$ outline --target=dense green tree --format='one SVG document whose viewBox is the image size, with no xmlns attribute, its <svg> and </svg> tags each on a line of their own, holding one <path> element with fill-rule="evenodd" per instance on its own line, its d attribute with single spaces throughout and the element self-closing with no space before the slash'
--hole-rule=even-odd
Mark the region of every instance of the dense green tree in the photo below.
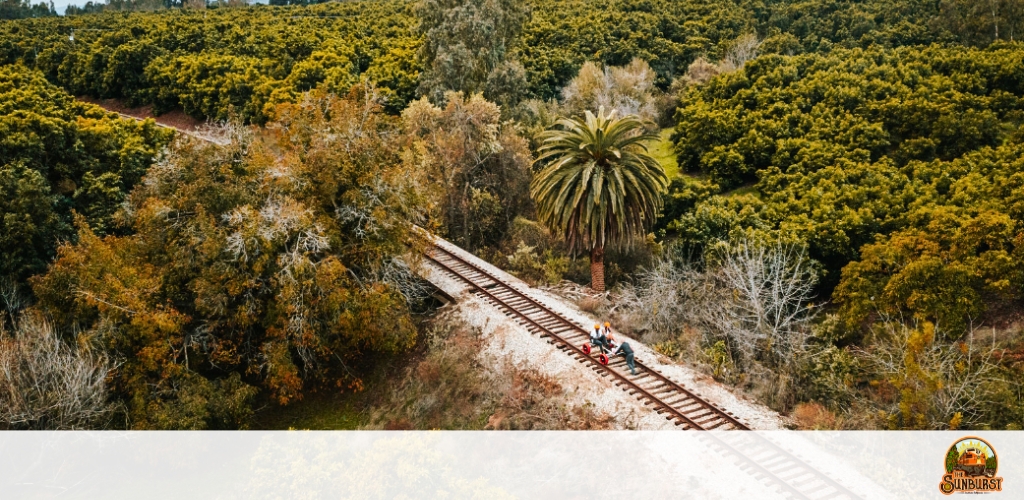
<svg viewBox="0 0 1024 500">
<path fill-rule="evenodd" d="M 663 226 L 692 248 L 706 249 L 718 242 L 751 237 L 807 243 L 811 256 L 821 264 L 822 292 L 833 294 L 848 325 L 858 326 L 878 313 L 918 317 L 936 323 L 945 334 L 957 337 L 993 303 L 1020 298 L 1022 257 L 1017 239 L 1021 231 L 1020 184 L 1020 128 L 1024 121 L 1024 82 L 1018 76 L 1024 61 L 1015 45 L 995 45 L 987 49 L 929 47 L 921 49 L 834 49 L 827 53 L 790 56 L 768 55 L 747 63 L 743 69 L 688 88 L 677 114 L 677 150 L 682 169 L 706 172 L 710 180 L 726 189 L 725 194 L 709 194 Z"/>
<path fill-rule="evenodd" d="M 526 140 L 520 136 L 511 124 L 501 124 L 499 106 L 485 100 L 479 93 L 467 98 L 456 92 L 449 92 L 442 107 L 433 106 L 425 97 L 413 102 L 402 114 L 403 123 L 411 146 L 409 157 L 417 170 L 425 174 L 421 187 L 432 194 L 439 212 L 440 232 L 457 244 L 471 250 L 501 244 L 514 218 L 532 212 L 528 188 L 533 157 Z"/>
<path fill-rule="evenodd" d="M 417 221 L 419 203 L 401 159 L 398 126 L 382 114 L 376 95 L 362 90 L 344 99 L 322 95 L 304 96 L 298 104 L 279 105 L 262 141 L 243 129 L 235 130 L 231 144 L 222 146 L 188 138 L 178 140 L 163 161 L 148 172 L 145 183 L 132 194 L 127 216 L 135 235 L 100 237 L 80 221 L 78 243 L 64 245 L 48 273 L 32 282 L 42 308 L 60 328 L 78 327 L 80 342 L 92 344 L 123 362 L 111 380 L 111 392 L 125 405 L 131 428 L 234 428 L 246 425 L 256 393 L 284 405 L 317 387 L 341 390 L 360 384 L 351 366 L 372 366 L 374 356 L 405 351 L 414 344 L 416 332 L 409 315 L 410 288 L 416 281 L 394 258 L 407 251 L 409 220 Z"/>
<path fill-rule="evenodd" d="M 604 253 L 607 246 L 628 246 L 644 236 L 651 228 L 662 206 L 661 195 L 669 182 L 660 164 L 648 154 L 644 143 L 657 137 L 644 132 L 644 124 L 634 115 L 618 118 L 615 111 L 606 114 L 602 107 L 596 116 L 588 111 L 583 118 L 566 118 L 559 120 L 555 127 L 543 134 L 537 161 L 542 167 L 531 184 L 531 194 L 537 205 L 538 219 L 567 241 L 571 251 L 587 251 L 591 258 L 592 289 L 604 291 Z"/>
<path fill-rule="evenodd" d="M 958 335 L 973 321 L 977 321 L 989 306 L 1020 298 L 1024 292 L 1024 195 L 1020 191 L 1024 184 L 1024 171 L 1020 157 L 1023 146 L 1011 143 L 998 148 L 979 151 L 954 161 L 914 165 L 913 178 L 918 182 L 929 182 L 914 203 L 921 206 L 907 214 L 907 229 L 880 237 L 876 243 L 863 247 L 860 260 L 843 268 L 841 282 L 834 295 L 849 322 L 857 323 L 877 313 L 914 315 L 937 323 L 953 335 Z"/>
<path fill-rule="evenodd" d="M 995 146 L 1021 123 L 1021 82 L 1014 74 L 1023 65 L 1019 50 L 1005 48 L 982 51 L 933 48 L 921 49 L 836 51 L 790 58 L 767 56 L 750 63 L 740 71 L 721 76 L 705 86 L 692 88 L 682 101 L 676 135 L 681 168 L 706 172 L 726 189 L 757 180 L 758 172 L 772 166 L 783 172 L 810 172 L 842 161 L 875 162 L 887 155 L 900 167 L 912 160 L 951 159 L 984 146 Z M 991 83 L 963 79 L 968 76 Z"/>
<path fill-rule="evenodd" d="M 181 107 L 194 117 L 222 119 L 232 116 L 263 123 L 278 102 L 293 102 L 303 92 L 321 85 L 342 95 L 363 78 L 376 82 L 389 99 L 387 110 L 398 113 L 414 96 L 420 73 L 415 57 L 421 41 L 413 32 L 414 18 L 406 1 L 382 0 L 367 2 L 335 2 L 321 5 L 278 7 L 260 6 L 200 11 L 194 9 L 123 13 L 111 8 L 97 14 L 40 20 L 16 26 L 0 25 L 0 64 L 18 62 L 42 70 L 48 79 L 76 95 L 127 99 L 131 105 L 154 104 L 158 112 Z"/>
<path fill-rule="evenodd" d="M 708 0 L 660 3 L 649 0 L 376 0 L 236 8 L 243 1 L 109 0 L 53 17 L 51 7 L 10 0 L 0 3 L 0 17 L 30 17 L 0 24 L 0 275 L 5 298 L 58 257 L 46 275 L 32 281 L 42 309 L 84 350 L 100 349 L 124 364 L 109 378 L 111 392 L 136 428 L 244 427 L 257 394 L 285 404 L 312 389 L 358 384 L 359 365 L 408 348 L 415 337 L 409 318 L 410 280 L 393 256 L 405 251 L 406 220 L 422 223 L 473 250 L 502 245 L 516 216 L 532 215 L 531 190 L 542 219 L 574 250 L 591 253 L 594 288 L 603 288 L 603 252 L 654 229 L 699 255 L 745 242 L 806 248 L 821 279 L 818 292 L 836 305 L 813 366 L 802 376 L 817 398 L 851 393 L 847 343 L 899 364 L 867 363 L 860 377 L 881 400 L 882 427 L 919 428 L 982 422 L 979 412 L 952 415 L 934 402 L 952 394 L 949 383 L 980 366 L 955 339 L 990 313 L 1018 309 L 1024 290 L 1024 57 L 1019 42 L 1024 13 L 1017 0 Z M 627 130 L 622 148 L 601 146 L 615 134 L 585 130 L 588 120 L 566 121 L 540 138 L 541 170 L 528 189 L 530 151 L 521 130 L 543 130 L 560 114 L 576 115 L 603 105 L 652 120 L 678 103 L 674 141 L 684 175 L 668 184 L 637 141 L 652 139 Z M 228 148 L 181 140 L 140 184 L 171 135 L 148 123 L 126 121 L 74 100 L 71 94 L 116 99 L 162 112 L 178 108 L 195 117 L 271 124 L 263 141 L 241 132 Z M 1021 377 L 1012 353 L 1003 353 L 996 377 L 977 386 L 992 398 L 991 426 L 1018 425 Z M 544 279 L 557 280 L 570 266 L 561 246 L 526 240 L 508 261 Z M 905 318 L 916 326 L 880 333 L 878 318 Z"/>
<path fill-rule="evenodd" d="M 56 16 L 57 14 L 52 1 L 48 4 L 43 2 L 33 4 L 28 0 L 0 0 L 0 20 L 32 18 Z"/>
<path fill-rule="evenodd" d="M 73 238 L 72 213 L 77 212 L 94 231 L 104 234 L 115 230 L 115 214 L 171 135 L 169 131 L 156 127 L 152 121 L 142 123 L 118 118 L 96 106 L 79 102 L 46 81 L 40 73 L 18 66 L 0 66 L 0 229 L 0 278 L 20 283 L 33 274 L 43 271 L 48 261 L 54 256 L 58 242 Z"/>
<path fill-rule="evenodd" d="M 54 213 L 57 199 L 51 194 L 49 183 L 38 171 L 30 169 L 19 163 L 0 166 L 0 229 L 0 250 L 2 254 L 0 261 L 0 277 L 20 279 L 44 269 L 53 254 L 58 235 L 66 233 L 66 228 L 62 227 L 60 218 Z"/>
<path fill-rule="evenodd" d="M 1000 40 L 1020 40 L 1024 30 L 1024 6 L 1018 0 L 987 0 L 981 1 L 959 0 L 939 0 L 938 5 L 938 15 L 935 24 L 947 30 L 964 42 L 977 45 L 982 45 Z"/>
<path fill-rule="evenodd" d="M 955 447 L 951 447 L 947 454 L 945 461 L 945 466 L 947 473 L 952 473 L 958 463 L 959 458 L 959 454 Z"/>
<path fill-rule="evenodd" d="M 512 0 L 421 0 L 414 9 L 418 18 L 417 32 L 423 36 L 424 42 L 420 49 L 419 57 L 424 70 L 420 83 L 420 93 L 429 97 L 435 102 L 443 102 L 447 92 L 454 91 L 469 94 L 488 91 L 487 94 L 512 91 L 525 86 L 525 73 L 520 65 L 511 61 L 512 46 L 528 15 L 523 3 Z"/>
<path fill-rule="evenodd" d="M 569 0 L 556 2 L 535 1 L 530 22 L 526 24 L 516 46 L 528 77 L 530 90 L 534 96 L 544 99 L 558 98 L 562 89 L 588 60 L 607 66 L 626 66 L 635 58 L 648 62 L 656 74 L 656 83 L 664 89 L 699 56 L 720 57 L 724 48 L 719 45 L 754 29 L 756 21 L 751 15 L 752 11 L 730 2 L 657 2 L 649 0 Z"/>
<path fill-rule="evenodd" d="M 531 0 L 523 3 L 504 0 L 427 0 L 415 4 L 405 0 L 367 0 L 282 6 L 253 5 L 245 8 L 224 8 L 233 2 L 210 2 L 214 9 L 159 9 L 156 0 L 120 0 L 68 10 L 70 16 L 29 19 L 0 26 L 0 64 L 17 62 L 43 70 L 49 80 L 77 95 L 127 98 L 134 104 L 155 104 L 166 83 L 177 80 L 177 57 L 193 68 L 210 67 L 211 84 L 204 83 L 205 73 L 195 73 L 173 86 L 186 104 L 200 93 L 206 101 L 188 108 L 199 117 L 247 116 L 260 123 L 277 102 L 292 102 L 304 91 L 321 84 L 340 93 L 363 78 L 375 82 L 389 100 L 386 109 L 395 115 L 420 92 L 439 100 L 447 89 L 481 93 L 508 111 L 524 98 L 555 99 L 587 61 L 622 67 L 637 59 L 648 62 L 655 75 L 654 83 L 664 90 L 699 58 L 723 60 L 739 38 L 756 32 L 763 40 L 760 53 L 795 54 L 845 48 L 893 47 L 935 43 L 985 46 L 992 42 L 1018 39 L 1022 17 L 1020 2 L 1005 0 L 978 2 L 962 0 L 818 0 L 655 2 L 648 0 Z M 253 79 L 253 97 L 240 98 L 237 80 Z M 165 93 L 159 97 L 160 107 L 177 106 L 176 96 Z M 224 58 L 258 59 L 258 65 L 238 61 L 227 65 Z M 163 7 L 183 7 L 179 0 L 164 0 Z M 209 57 L 217 62 L 208 64 L 196 60 Z"/>
<path fill-rule="evenodd" d="M 154 99 L 155 111 L 162 112 L 181 106 L 186 113 L 195 116 L 204 116 L 220 121 L 236 118 L 247 121 L 265 121 L 262 103 L 266 102 L 266 96 L 258 96 L 265 81 L 258 69 L 260 60 L 252 57 L 238 57 L 230 55 L 200 56 L 190 56 L 160 57 L 147 67 L 146 79 L 155 86 Z"/>
</svg>

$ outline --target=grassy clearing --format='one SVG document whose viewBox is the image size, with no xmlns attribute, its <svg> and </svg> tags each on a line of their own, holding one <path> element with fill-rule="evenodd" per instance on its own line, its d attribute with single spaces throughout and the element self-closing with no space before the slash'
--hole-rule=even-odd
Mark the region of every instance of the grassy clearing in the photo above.
<svg viewBox="0 0 1024 500">
<path fill-rule="evenodd" d="M 758 198 L 760 198 L 760 193 L 757 189 L 756 185 L 752 184 L 750 185 L 742 186 L 728 192 L 722 193 L 723 196 L 728 197 L 736 197 L 749 194 L 753 195 Z"/>
<path fill-rule="evenodd" d="M 296 429 L 329 430 L 356 430 L 367 423 L 365 408 L 366 393 L 344 393 L 342 394 L 313 394 L 300 401 L 285 407 L 272 407 L 258 413 L 253 424 L 253 429 L 274 430 Z"/>
<path fill-rule="evenodd" d="M 650 141 L 646 143 L 650 155 L 658 161 L 664 169 L 669 179 L 672 179 L 679 175 L 679 169 L 678 164 L 674 150 L 674 146 L 670 138 L 673 132 L 673 128 L 665 128 L 660 131 L 658 141 Z"/>
<path fill-rule="evenodd" d="M 407 364 L 415 361 L 422 353 L 413 354 L 390 359 L 381 360 L 376 370 L 362 380 L 364 390 L 356 391 L 350 389 L 335 391 L 322 390 L 308 394 L 302 399 L 283 407 L 273 404 L 269 404 L 257 412 L 252 423 L 252 429 L 269 430 L 285 430 L 290 429 L 313 430 L 353 430 L 361 428 L 370 422 L 370 414 L 380 398 L 380 394 L 386 392 L 396 377 L 401 376 Z"/>
</svg>

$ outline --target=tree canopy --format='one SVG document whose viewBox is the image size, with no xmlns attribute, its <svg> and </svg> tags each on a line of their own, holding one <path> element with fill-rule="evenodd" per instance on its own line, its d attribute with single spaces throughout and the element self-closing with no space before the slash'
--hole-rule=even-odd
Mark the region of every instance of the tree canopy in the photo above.
<svg viewBox="0 0 1024 500">
<path fill-rule="evenodd" d="M 721 75 L 702 86 L 694 86 L 682 97 L 675 137 L 681 168 L 706 174 L 713 192 L 748 185 L 754 189 L 707 197 L 672 224 L 684 241 L 701 248 L 748 234 L 803 242 L 823 267 L 826 293 L 842 281 L 833 298 L 844 305 L 854 322 L 876 312 L 920 314 L 956 332 L 985 309 L 986 299 L 1018 297 L 1021 292 L 1019 236 L 1022 229 L 1018 198 L 1020 131 L 1024 118 L 1024 81 L 1020 77 L 1024 62 L 1020 46 L 996 44 L 986 49 L 940 48 L 846 49 L 796 56 L 769 55 L 750 62 L 740 71 Z"/>
<path fill-rule="evenodd" d="M 367 357 L 404 351 L 412 346 L 417 335 L 409 314 L 411 274 L 395 257 L 404 252 L 409 220 L 416 220 L 416 200 L 402 172 L 394 121 L 383 116 L 376 96 L 366 89 L 346 97 L 308 96 L 298 103 L 279 106 L 269 127 L 273 140 L 264 143 L 240 128 L 226 147 L 181 137 L 167 157 L 150 170 L 143 185 L 131 196 L 128 215 L 134 235 L 101 237 L 80 221 L 78 244 L 62 246 L 50 271 L 32 282 L 41 307 L 62 328 L 78 325 L 80 342 L 97 345 L 123 363 L 112 380 L 112 393 L 125 403 L 129 425 L 136 428 L 231 428 L 246 425 L 256 393 L 263 394 L 278 404 L 288 404 L 313 388 L 347 389 L 360 383 L 347 364 L 368 362 Z"/>
<path fill-rule="evenodd" d="M 301 93 L 318 86 L 342 94 L 363 78 L 374 82 L 389 99 L 385 109 L 396 114 L 422 92 L 439 99 L 446 90 L 484 92 L 488 99 L 506 106 L 524 98 L 554 99 L 587 61 L 623 67 L 635 59 L 647 61 L 656 75 L 655 83 L 664 90 L 698 58 L 721 59 L 741 35 L 755 33 L 763 39 L 762 53 L 793 54 L 826 51 L 832 47 L 859 48 L 944 43 L 984 46 L 993 41 L 1019 39 L 1021 18 L 1018 2 L 994 1 L 996 15 L 981 15 L 982 4 L 965 0 L 886 0 L 740 1 L 714 0 L 655 2 L 648 0 L 533 0 L 526 2 L 364 0 L 310 5 L 255 5 L 243 8 L 174 9 L 145 12 L 118 11 L 119 7 L 92 14 L 22 20 L 16 24 L 0 24 L 0 64 L 19 63 L 42 70 L 48 80 L 75 95 L 127 99 L 132 105 L 153 104 L 158 112 L 179 106 L 195 117 L 222 120 L 233 116 L 263 124 L 276 103 L 295 101 Z"/>
<path fill-rule="evenodd" d="M 409 222 L 424 225 L 496 264 L 545 282 L 586 281 L 586 263 L 574 254 L 590 252 L 592 285 L 604 287 L 604 249 L 609 245 L 608 274 L 630 307 L 648 316 L 653 297 L 666 353 L 679 348 L 714 365 L 712 373 L 745 385 L 764 369 L 774 377 L 759 390 L 784 411 L 800 397 L 865 404 L 875 426 L 915 428 L 976 425 L 987 415 L 1021 415 L 1019 353 L 989 350 L 982 361 L 968 344 L 979 321 L 992 325 L 1018 314 L 1024 297 L 1024 173 L 1024 12 L 1020 1 L 922 0 L 363 0 L 323 3 L 285 0 L 247 7 L 241 0 L 108 0 L 52 17 L 52 6 L 2 0 L 0 27 L 0 301 L 0 348 L 24 389 L 34 368 L 56 358 L 64 368 L 45 372 L 50 384 L 79 369 L 94 372 L 83 392 L 105 402 L 81 420 L 48 390 L 8 391 L 32 396 L 21 426 L 110 421 L 111 411 L 133 428 L 244 428 L 257 404 L 289 404 L 314 391 L 357 389 L 375 361 L 412 350 L 418 336 L 414 314 L 424 290 L 398 256 L 407 252 Z M 74 96 L 118 99 L 124 105 L 212 120 L 229 145 L 206 144 L 78 102 Z M 765 310 L 800 320 L 765 330 Z M 989 409 L 982 411 L 969 393 L 984 384 Z M 985 417 L 1003 427 L 1016 417 Z M 775 294 L 788 279 L 791 294 Z"/>
<path fill-rule="evenodd" d="M 40 2 L 33 4 L 28 0 L 0 0 L 0 20 L 19 19 L 43 17 L 56 16 L 57 14 L 53 5 L 52 1 L 48 3 Z"/>
<path fill-rule="evenodd" d="M 0 71 L 0 279 L 21 283 L 31 275 L 43 271 L 55 254 L 58 242 L 74 239 L 73 213 L 80 214 L 85 225 L 98 234 L 117 232 L 116 212 L 172 134 L 151 121 L 141 122 L 122 119 L 96 106 L 80 102 L 45 80 L 40 73 L 20 66 L 1 66 Z"/>
<path fill-rule="evenodd" d="M 634 114 L 619 118 L 616 111 L 605 112 L 601 107 L 596 115 L 587 110 L 583 118 L 563 118 L 551 129 L 542 134 L 537 163 L 542 166 L 531 184 L 531 195 L 537 203 L 539 219 L 567 242 L 571 251 L 585 251 L 590 253 L 593 272 L 592 287 L 600 292 L 604 290 L 603 259 L 604 247 L 631 245 L 651 228 L 662 206 L 661 195 L 668 181 L 661 165 L 648 154 L 644 142 L 655 137 L 644 132 L 644 124 Z"/>
</svg>

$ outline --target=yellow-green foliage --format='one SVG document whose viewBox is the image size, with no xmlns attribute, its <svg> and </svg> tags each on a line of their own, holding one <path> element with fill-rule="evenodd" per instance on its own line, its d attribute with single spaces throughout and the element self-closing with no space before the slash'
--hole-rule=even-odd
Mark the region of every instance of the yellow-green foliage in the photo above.
<svg viewBox="0 0 1024 500">
<path fill-rule="evenodd" d="M 391 110 L 398 111 L 413 95 L 419 71 L 414 57 L 420 40 L 411 33 L 414 22 L 406 1 L 388 0 L 372 2 L 341 2 L 305 7 L 258 6 L 244 9 L 170 10 L 151 13 L 104 12 L 100 14 L 33 20 L 0 26 L 0 63 L 21 61 L 42 70 L 49 80 L 77 95 L 126 98 L 131 105 L 155 104 L 158 112 L 181 105 L 192 116 L 224 119 L 233 115 L 248 121 L 265 122 L 275 103 L 293 101 L 300 93 L 321 84 L 331 91 L 344 93 L 364 76 L 392 93 Z"/>
<path fill-rule="evenodd" d="M 77 326 L 82 342 L 95 343 L 123 363 L 111 381 L 113 395 L 124 402 L 133 428 L 235 427 L 244 425 L 256 390 L 284 405 L 314 386 L 340 390 L 358 382 L 344 365 L 376 354 L 402 352 L 414 344 L 416 334 L 401 287 L 410 279 L 394 267 L 393 256 L 406 251 L 408 224 L 417 201 L 410 195 L 398 150 L 397 126 L 361 94 L 345 99 L 313 95 L 296 104 L 278 106 L 265 143 L 242 136 L 226 147 L 188 139 L 176 144 L 165 161 L 151 169 L 143 186 L 133 193 L 129 209 L 133 236 L 101 238 L 80 224 L 78 244 L 63 246 L 49 272 L 32 283 L 42 308 L 61 327 Z"/>
<path fill-rule="evenodd" d="M 1024 61 L 1019 45 L 1008 45 L 985 50 L 930 48 L 847 50 L 795 57 L 767 56 L 748 63 L 743 70 L 722 76 L 683 97 L 676 134 L 681 169 L 705 171 L 725 188 L 758 179 L 756 172 L 773 167 L 784 173 L 808 174 L 837 164 L 848 168 L 858 163 L 877 163 L 885 156 L 898 168 L 913 160 L 952 159 L 984 146 L 996 146 L 1023 121 L 1018 97 L 1024 92 L 1024 83 L 1016 76 Z"/>
<path fill-rule="evenodd" d="M 247 8 L 175 9 L 145 13 L 108 11 L 95 14 L 25 20 L 0 25 L 0 64 L 19 62 L 42 69 L 48 79 L 74 94 L 126 98 L 132 104 L 155 104 L 158 111 L 181 105 L 192 116 L 222 119 L 232 115 L 263 123 L 274 104 L 295 99 L 299 93 L 319 85 L 340 93 L 364 77 L 374 82 L 392 97 L 387 110 L 398 113 L 415 96 L 422 65 L 416 58 L 424 38 L 415 34 L 417 23 L 410 0 L 362 0 L 303 6 L 255 5 Z M 994 39 L 997 23 L 1003 39 L 1014 37 L 1021 20 L 1004 1 L 996 15 L 979 15 L 974 1 L 934 0 L 870 1 L 829 0 L 765 2 L 714 0 L 658 2 L 651 0 L 533 0 L 527 3 L 531 14 L 513 43 L 510 56 L 521 61 L 529 85 L 525 97 L 554 98 L 587 60 L 622 67 L 637 57 L 648 62 L 657 74 L 657 84 L 664 89 L 698 57 L 721 58 L 734 38 L 754 31 L 766 39 L 761 52 L 796 53 L 826 49 L 834 44 L 847 47 L 890 46 L 948 41 L 984 44 Z M 490 95 L 492 101 L 503 102 L 502 96 Z"/>
<path fill-rule="evenodd" d="M 843 305 L 842 311 L 850 323 L 862 321 L 877 312 L 896 315 L 906 311 L 936 322 L 956 336 L 965 330 L 969 321 L 979 317 L 993 299 L 1020 299 L 1024 285 L 1024 228 L 1021 224 L 1024 180 L 1019 158 L 1024 149 L 1018 146 L 1004 165 L 1015 169 L 1014 173 L 1000 172 L 1012 184 L 994 185 L 991 179 L 973 176 L 960 183 L 960 188 L 975 191 L 975 197 L 963 192 L 953 193 L 965 206 L 950 205 L 922 208 L 912 213 L 913 225 L 861 248 L 861 260 L 850 263 L 842 270 L 842 280 L 833 297 Z M 1016 193 L 999 192 L 1016 185 Z"/>
<path fill-rule="evenodd" d="M 679 175 L 679 171 L 677 159 L 673 149 L 673 145 L 670 139 L 672 133 L 672 129 L 668 128 L 662 130 L 659 134 L 659 139 L 650 141 L 647 145 L 650 155 L 660 163 L 665 171 L 666 175 L 670 180 L 674 179 Z"/>
<path fill-rule="evenodd" d="M 444 107 L 437 107 L 424 98 L 412 102 L 401 114 L 410 146 L 408 159 L 416 165 L 412 168 L 425 174 L 427 181 L 421 186 L 432 192 L 437 210 L 438 229 L 454 243 L 471 250 L 501 243 L 511 221 L 529 208 L 528 187 L 532 157 L 527 143 L 510 123 L 501 123 L 499 107 L 477 94 L 468 97 L 449 91 Z"/>
<path fill-rule="evenodd" d="M 755 180 L 758 196 L 710 196 L 671 224 L 687 243 L 700 247 L 743 235 L 799 240 L 809 245 L 813 257 L 823 264 L 825 291 L 839 283 L 833 298 L 842 305 L 848 323 L 855 324 L 876 312 L 915 315 L 938 324 L 954 337 L 994 299 L 1018 299 L 1024 287 L 1022 241 L 1024 226 L 1024 171 L 1020 127 L 1024 122 L 1024 52 L 1018 44 L 998 44 L 986 49 L 945 48 L 859 49 L 792 57 L 766 56 L 751 62 L 738 72 L 722 75 L 703 86 L 689 89 L 678 112 L 677 147 L 682 168 L 703 171 L 725 187 Z"/>
<path fill-rule="evenodd" d="M 79 102 L 44 79 L 40 73 L 20 66 L 0 66 L 0 279 L 12 279 L 17 282 L 43 270 L 55 252 L 58 241 L 73 238 L 72 211 L 83 215 L 87 224 L 96 232 L 104 234 L 113 229 L 115 212 L 141 178 L 159 150 L 170 138 L 171 132 L 159 128 L 151 121 L 141 123 L 122 119 L 95 106 Z"/>
</svg>

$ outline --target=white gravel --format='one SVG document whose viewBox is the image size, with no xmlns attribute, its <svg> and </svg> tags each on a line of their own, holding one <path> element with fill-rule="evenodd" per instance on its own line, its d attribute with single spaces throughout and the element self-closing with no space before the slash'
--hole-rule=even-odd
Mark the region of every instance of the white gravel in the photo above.
<svg viewBox="0 0 1024 500">
<path fill-rule="evenodd" d="M 558 349 L 471 293 L 467 285 L 428 260 L 416 271 L 456 300 L 458 313 L 467 323 L 483 330 L 484 352 L 499 360 L 511 359 L 516 366 L 535 369 L 554 378 L 567 390 L 569 404 L 593 404 L 595 411 L 615 416 L 619 428 L 648 430 L 673 429 L 677 427 L 604 377 Z M 759 430 L 785 429 L 785 419 L 771 409 L 733 393 L 726 387 L 700 372 L 674 362 L 642 343 L 616 332 L 633 346 L 638 358 L 647 365 L 712 403 L 730 412 L 749 427 Z M 554 295 L 532 288 L 519 279 L 443 240 L 438 240 L 438 245 L 481 268 L 570 320 L 585 325 L 599 322 Z"/>
</svg>

